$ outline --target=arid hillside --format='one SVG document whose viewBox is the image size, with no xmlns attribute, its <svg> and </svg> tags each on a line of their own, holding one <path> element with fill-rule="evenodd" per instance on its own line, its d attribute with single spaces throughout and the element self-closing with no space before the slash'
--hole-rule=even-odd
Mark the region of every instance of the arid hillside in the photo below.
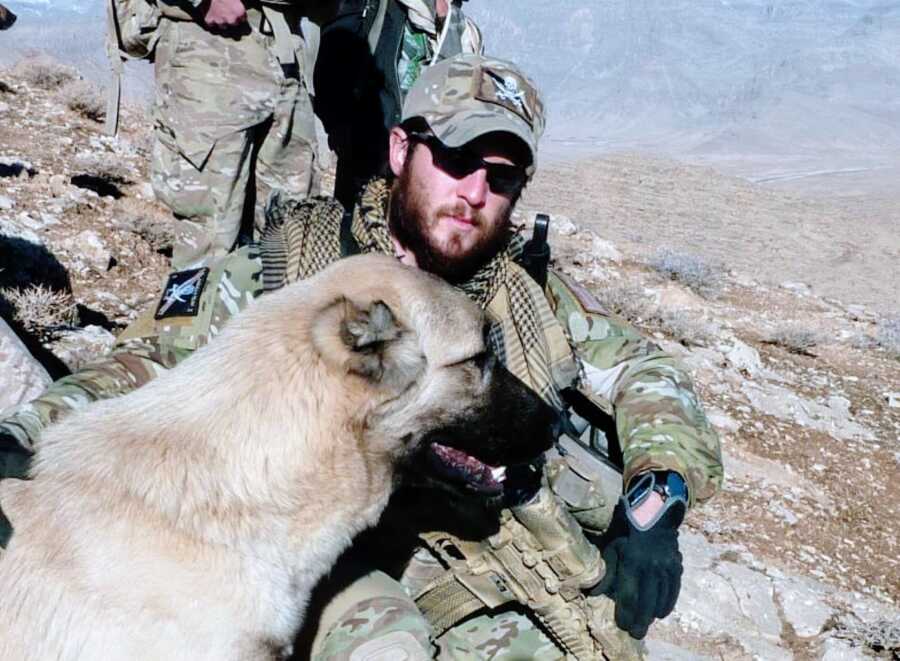
<svg viewBox="0 0 900 661">
<path fill-rule="evenodd" d="M 900 481 L 900 309 L 896 306 L 898 245 L 879 201 L 869 222 L 857 224 L 847 206 L 769 188 L 711 170 L 631 153 L 546 166 L 527 192 L 516 220 L 527 227 L 536 211 L 550 212 L 555 265 L 592 289 L 611 312 L 627 318 L 690 366 L 711 420 L 722 436 L 727 475 L 723 493 L 690 514 L 681 537 L 686 569 L 681 600 L 673 616 L 650 630 L 650 659 L 900 659 Z M 147 179 L 149 122 L 144 115 L 131 111 L 118 138 L 103 137 L 96 92 L 53 62 L 33 61 L 0 72 L 0 311 L 57 376 L 108 349 L 118 331 L 158 297 L 171 249 L 167 212 L 153 198 Z"/>
<path fill-rule="evenodd" d="M 838 196 L 832 190 L 845 182 L 832 180 L 829 192 L 751 183 L 745 179 L 705 167 L 629 153 L 548 163 L 526 193 L 525 204 L 534 209 L 560 213 L 626 250 L 645 253 L 664 248 L 695 254 L 707 261 L 755 277 L 766 283 L 800 282 L 808 284 L 814 294 L 852 304 L 860 304 L 884 315 L 900 314 L 897 291 L 900 286 L 900 190 L 882 178 L 881 192 L 857 193 L 850 182 L 848 195 Z"/>
</svg>

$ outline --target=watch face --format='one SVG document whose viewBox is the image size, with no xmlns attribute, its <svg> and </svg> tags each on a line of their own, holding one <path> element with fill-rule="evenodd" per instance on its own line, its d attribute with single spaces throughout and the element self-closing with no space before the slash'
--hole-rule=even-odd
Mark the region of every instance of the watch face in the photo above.
<svg viewBox="0 0 900 661">
<path fill-rule="evenodd" d="M 654 473 L 646 473 L 639 476 L 637 481 L 628 491 L 625 495 L 626 502 L 631 509 L 640 505 L 654 488 L 656 484 L 656 479 Z"/>
<path fill-rule="evenodd" d="M 685 483 L 679 474 L 672 471 L 656 471 L 642 474 L 637 481 L 625 495 L 628 505 L 633 508 L 638 506 L 644 501 L 651 491 L 658 492 L 666 501 L 670 498 L 678 498 L 687 502 L 687 492 Z"/>
</svg>

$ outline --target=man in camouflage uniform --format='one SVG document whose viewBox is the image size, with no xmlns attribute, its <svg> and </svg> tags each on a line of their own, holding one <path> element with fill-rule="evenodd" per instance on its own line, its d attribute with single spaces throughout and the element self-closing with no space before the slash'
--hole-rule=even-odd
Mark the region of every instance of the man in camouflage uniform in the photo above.
<svg viewBox="0 0 900 661">
<path fill-rule="evenodd" d="M 425 68 L 441 60 L 463 53 L 481 53 L 483 49 L 481 33 L 475 23 L 463 13 L 462 0 L 341 0 L 339 11 L 323 25 L 315 68 L 315 109 L 328 135 L 328 144 L 338 157 L 334 197 L 348 209 L 352 208 L 361 189 L 372 177 L 383 173 L 387 158 L 387 137 L 390 129 L 400 121 L 403 101 L 410 88 Z"/>
<path fill-rule="evenodd" d="M 167 0 L 158 4 L 162 15 L 155 52 L 156 93 L 151 178 L 156 196 L 172 210 L 175 220 L 173 268 L 185 268 L 226 253 L 236 246 L 241 232 L 248 235 L 262 226 L 262 205 L 271 189 L 280 189 L 298 197 L 317 192 L 315 160 L 315 126 L 310 97 L 304 82 L 300 7 L 324 3 L 291 3 L 283 0 L 190 0 L 183 3 Z"/>
<path fill-rule="evenodd" d="M 543 287 L 518 265 L 523 243 L 509 224 L 511 211 L 536 166 L 537 142 L 544 128 L 543 105 L 532 83 L 511 63 L 467 54 L 437 64 L 425 71 L 406 99 L 401 123 L 390 134 L 389 161 L 394 177 L 369 183 L 354 210 L 352 246 L 340 240 L 342 207 L 333 200 L 273 201 L 264 238 L 205 267 L 172 273 L 157 307 L 124 331 L 114 354 L 60 381 L 0 424 L 21 457 L 33 451 L 42 429 L 71 409 L 136 388 L 173 366 L 216 335 L 229 319 L 264 293 L 310 275 L 345 253 L 381 251 L 448 279 L 477 301 L 490 319 L 489 344 L 508 369 L 559 410 L 567 432 L 541 474 L 527 469 L 506 478 L 509 508 L 498 513 L 477 500 L 451 500 L 420 490 L 395 499 L 379 526 L 358 541 L 319 590 L 306 637 L 298 639 L 297 657 L 321 660 L 641 658 L 639 644 L 652 620 L 667 615 L 677 598 L 681 569 L 676 530 L 688 505 L 711 498 L 722 480 L 719 444 L 700 407 L 688 377 L 674 359 L 619 320 L 603 312 L 590 294 L 564 275 L 550 272 Z M 606 445 L 595 432 L 582 440 L 568 401 L 592 402 L 576 411 L 608 421 Z M 603 456 L 604 467 L 613 466 L 618 445 L 621 465 L 608 479 L 590 467 L 592 456 Z M 550 519 L 531 517 L 536 508 L 555 513 Z M 570 569 L 584 560 L 582 574 Z"/>
</svg>

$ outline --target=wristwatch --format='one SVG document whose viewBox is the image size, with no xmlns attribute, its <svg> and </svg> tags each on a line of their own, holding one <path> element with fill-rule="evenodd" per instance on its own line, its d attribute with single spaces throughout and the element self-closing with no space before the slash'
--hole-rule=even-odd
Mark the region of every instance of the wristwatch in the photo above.
<svg viewBox="0 0 900 661">
<path fill-rule="evenodd" d="M 633 526 L 639 530 L 649 530 L 671 507 L 681 504 L 687 508 L 688 496 L 685 480 L 675 471 L 651 471 L 639 475 L 635 482 L 623 496 L 626 515 Z M 657 492 L 663 499 L 663 505 L 653 518 L 643 525 L 639 524 L 633 516 L 633 510 L 638 507 L 644 502 L 651 492 Z"/>
</svg>

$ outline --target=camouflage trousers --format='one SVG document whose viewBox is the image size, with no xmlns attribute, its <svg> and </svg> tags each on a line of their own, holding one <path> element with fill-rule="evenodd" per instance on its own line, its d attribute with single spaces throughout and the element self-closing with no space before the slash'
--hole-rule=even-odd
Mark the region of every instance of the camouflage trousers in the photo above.
<svg viewBox="0 0 900 661">
<path fill-rule="evenodd" d="M 417 579 L 407 570 L 400 582 L 381 571 L 368 569 L 358 561 L 348 569 L 345 557 L 336 567 L 331 577 L 320 585 L 307 613 L 307 631 L 300 637 L 293 659 L 310 659 L 314 661 L 421 661 L 427 659 L 446 661 L 557 661 L 568 657 L 522 608 L 504 608 L 476 613 L 437 636 L 409 593 L 418 591 Z M 607 608 L 603 613 L 602 633 L 604 658 L 620 661 L 640 661 L 643 657 L 643 645 L 616 627 L 613 620 L 613 602 L 606 599 Z"/>
<path fill-rule="evenodd" d="M 534 659 L 540 661 L 564 659 L 564 655 L 526 615 L 512 610 L 493 614 L 486 614 L 470 618 L 433 640 L 430 625 L 401 585 L 383 572 L 374 571 L 361 577 L 336 595 L 323 609 L 309 658 L 313 661 L 418 661 L 434 659 L 449 661 L 522 661 Z"/>
<path fill-rule="evenodd" d="M 213 34 L 195 22 L 164 19 L 156 52 L 156 92 L 151 180 L 157 197 L 173 211 L 175 222 L 174 269 L 184 269 L 233 250 L 242 234 L 248 240 L 263 227 L 263 207 L 270 190 L 279 189 L 298 197 L 318 193 L 315 123 L 310 97 L 304 82 L 301 35 L 290 35 L 297 42 L 291 45 L 298 53 L 298 75 L 287 75 L 276 56 L 274 35 L 269 34 L 259 10 L 248 10 L 250 29 L 237 37 Z"/>
</svg>

